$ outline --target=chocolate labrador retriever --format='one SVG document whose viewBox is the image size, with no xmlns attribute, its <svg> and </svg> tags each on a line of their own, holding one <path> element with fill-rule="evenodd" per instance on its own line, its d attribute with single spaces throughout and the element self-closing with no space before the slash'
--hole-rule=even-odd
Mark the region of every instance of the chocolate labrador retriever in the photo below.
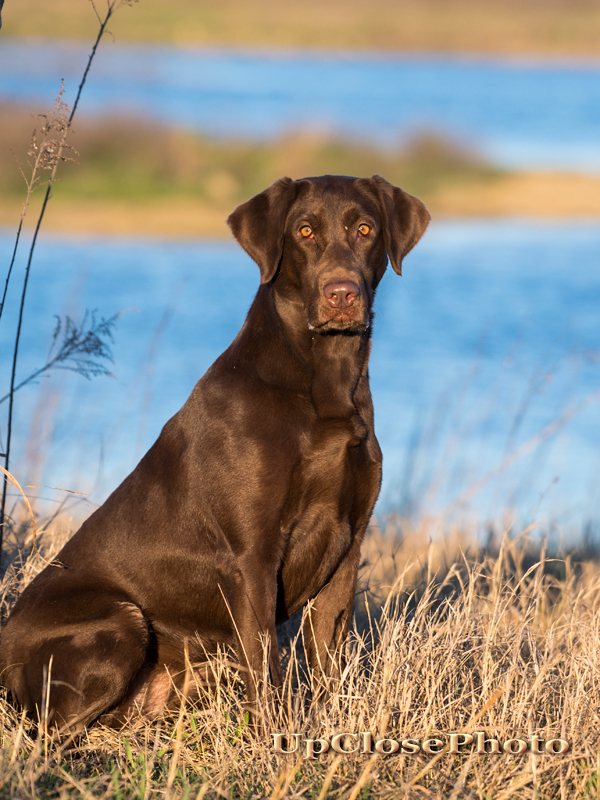
<svg viewBox="0 0 600 800">
<path fill-rule="evenodd" d="M 155 715 L 173 696 L 189 662 L 200 664 L 221 645 L 234 646 L 245 680 L 249 705 L 255 704 L 265 651 L 271 684 L 282 685 L 275 626 L 312 600 L 305 633 L 309 663 L 318 673 L 334 676 L 353 607 L 360 546 L 380 488 L 382 455 L 375 435 L 368 375 L 373 296 L 389 261 L 399 275 L 403 258 L 420 239 L 430 219 L 424 204 L 377 175 L 368 179 L 328 176 L 296 180 L 283 178 L 239 207 L 227 219 L 234 236 L 261 269 L 261 285 L 239 334 L 198 383 L 183 408 L 166 424 L 156 442 L 134 470 L 22 593 L 1 633 L 0 681 L 33 717 L 47 704 L 52 724 L 72 731 L 99 718 L 116 725 L 136 709 L 146 716 Z"/>
</svg>

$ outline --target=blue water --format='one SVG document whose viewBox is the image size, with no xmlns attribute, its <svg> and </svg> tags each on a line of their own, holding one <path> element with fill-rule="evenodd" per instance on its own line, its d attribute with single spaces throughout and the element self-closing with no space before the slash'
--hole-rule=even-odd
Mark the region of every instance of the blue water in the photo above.
<svg viewBox="0 0 600 800">
<path fill-rule="evenodd" d="M 376 411 L 376 428 L 384 453 L 384 485 L 378 512 L 392 508 L 429 513 L 445 508 L 510 453 L 600 387 L 600 226 L 589 224 L 545 224 L 508 220 L 433 223 L 423 240 L 406 259 L 402 279 L 388 270 L 377 294 L 371 379 Z M 143 239 L 59 237 L 42 234 L 33 268 L 19 372 L 22 377 L 45 361 L 56 312 L 79 319 L 86 307 L 106 317 L 126 308 L 117 325 L 112 378 L 100 377 L 90 381 L 61 371 L 19 392 L 12 466 L 21 482 L 88 492 L 89 502 L 99 502 L 117 485 L 156 437 L 165 421 L 181 406 L 196 381 L 239 330 L 259 282 L 258 269 L 235 243 L 202 241 L 182 243 Z M 462 509 L 483 521 L 496 520 L 509 508 L 527 522 L 537 519 L 567 538 L 578 536 L 587 520 L 600 520 L 600 407 L 600 402 L 575 416 L 554 435 L 481 488 Z M 0 323 L 0 377 L 7 384 L 17 296 L 24 266 L 21 256 L 11 291 L 8 314 Z M 0 263 L 7 263 L 13 234 L 0 232 Z M 65 494 L 45 488 L 28 491 L 55 502 Z"/>
<path fill-rule="evenodd" d="M 582 223 L 544 224 L 504 220 L 436 223 L 406 261 L 404 277 L 387 274 L 378 293 L 371 373 L 378 434 L 385 454 L 384 485 L 378 511 L 397 507 L 408 513 L 432 513 L 453 505 L 484 523 L 511 509 L 527 522 L 537 518 L 568 536 L 578 536 L 588 520 L 600 520 L 600 403 L 576 414 L 536 447 L 473 491 L 473 486 L 526 442 L 600 388 L 600 226 Z M 116 44 L 106 40 L 92 69 L 78 113 L 132 113 L 218 135 L 266 138 L 294 128 L 317 129 L 392 143 L 421 130 L 435 130 L 461 139 L 501 165 L 600 170 L 600 64 L 549 64 L 443 57 L 265 53 Z M 28 299 L 19 374 L 22 378 L 44 362 L 57 313 L 80 319 L 86 307 L 107 318 L 121 309 L 114 347 L 113 377 L 88 380 L 60 370 L 19 392 L 12 464 L 21 482 L 86 492 L 89 503 L 99 503 L 130 470 L 209 365 L 237 333 L 258 283 L 257 269 L 235 244 L 208 242 L 179 243 L 142 239 L 54 237 L 41 233 Z M 72 100 L 87 57 L 88 45 L 30 43 L 0 40 L 0 99 L 26 102 L 35 112 L 47 108 L 64 76 L 67 100 Z M 7 384 L 19 287 L 23 272 L 23 248 L 0 329 L 0 387 Z M 0 231 L 0 264 L 8 264 L 13 233 Z M 35 489 L 50 505 L 64 498 L 64 491 Z M 0 453 L 6 435 L 0 408 Z"/>
<path fill-rule="evenodd" d="M 312 129 L 393 143 L 421 130 L 438 131 L 465 141 L 467 145 L 500 165 L 600 171 L 600 63 L 549 63 L 441 56 L 391 56 L 286 52 L 269 53 L 111 43 L 107 38 L 101 46 L 84 91 L 80 113 L 131 113 L 217 135 L 267 138 L 289 130 Z M 89 45 L 69 43 L 44 43 L 0 40 L 0 100 L 26 102 L 35 112 L 48 109 L 64 77 L 67 101 L 72 102 L 89 52 Z"/>
</svg>

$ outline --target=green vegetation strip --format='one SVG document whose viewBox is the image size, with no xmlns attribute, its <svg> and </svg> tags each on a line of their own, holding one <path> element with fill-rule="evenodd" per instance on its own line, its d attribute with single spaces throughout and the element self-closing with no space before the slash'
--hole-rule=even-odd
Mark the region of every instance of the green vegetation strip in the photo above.
<svg viewBox="0 0 600 800">
<path fill-rule="evenodd" d="M 68 153 L 80 163 L 65 163 L 58 172 L 62 182 L 54 187 L 54 195 L 62 200 L 95 201 L 151 201 L 176 198 L 198 200 L 231 209 L 285 174 L 294 178 L 323 174 L 345 174 L 363 176 L 380 173 L 392 182 L 419 196 L 430 195 L 444 185 L 486 181 L 500 174 L 460 145 L 428 132 L 417 135 L 397 147 L 387 150 L 373 144 L 332 139 L 325 135 L 306 133 L 292 134 L 267 143 L 210 139 L 187 132 L 162 128 L 132 119 L 80 120 L 69 140 L 78 154 Z M 4 107 L 0 113 L 6 123 L 0 135 L 0 193 L 6 198 L 22 199 L 25 183 L 18 167 L 20 162 L 26 174 L 31 157 L 26 154 L 34 123 L 25 109 Z"/>
</svg>

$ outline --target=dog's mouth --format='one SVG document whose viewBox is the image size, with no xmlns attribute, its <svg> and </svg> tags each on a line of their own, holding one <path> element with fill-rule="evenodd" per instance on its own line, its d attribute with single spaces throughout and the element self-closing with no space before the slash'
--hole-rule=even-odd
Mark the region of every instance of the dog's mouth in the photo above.
<svg viewBox="0 0 600 800">
<path fill-rule="evenodd" d="M 363 332 L 369 329 L 370 325 L 370 318 L 363 319 L 362 315 L 357 319 L 355 313 L 344 312 L 340 312 L 329 314 L 329 318 L 316 321 L 309 318 L 308 323 L 308 330 L 320 333 L 331 333 L 335 332 L 358 333 Z"/>
</svg>

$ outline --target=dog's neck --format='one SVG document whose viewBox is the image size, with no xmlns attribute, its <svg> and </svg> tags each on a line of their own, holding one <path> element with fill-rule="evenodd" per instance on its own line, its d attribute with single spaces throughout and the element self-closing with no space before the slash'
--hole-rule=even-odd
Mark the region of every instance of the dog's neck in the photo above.
<svg viewBox="0 0 600 800">
<path fill-rule="evenodd" d="M 367 376 L 367 367 L 370 348 L 370 340 L 368 332 L 360 334 L 346 335 L 341 333 L 333 334 L 317 334 L 312 337 L 312 346 L 313 374 L 311 392 L 318 418 L 350 417 L 356 414 L 355 393 L 360 379 Z"/>
<path fill-rule="evenodd" d="M 367 369 L 370 350 L 370 328 L 360 333 L 330 332 L 322 333 L 308 328 L 306 309 L 302 301 L 283 297 L 272 286 L 269 293 L 270 312 L 276 315 L 278 328 L 297 360 L 304 368 L 309 390 L 317 415 L 320 419 L 349 418 L 357 414 L 354 396 L 360 379 L 367 377 Z"/>
</svg>

